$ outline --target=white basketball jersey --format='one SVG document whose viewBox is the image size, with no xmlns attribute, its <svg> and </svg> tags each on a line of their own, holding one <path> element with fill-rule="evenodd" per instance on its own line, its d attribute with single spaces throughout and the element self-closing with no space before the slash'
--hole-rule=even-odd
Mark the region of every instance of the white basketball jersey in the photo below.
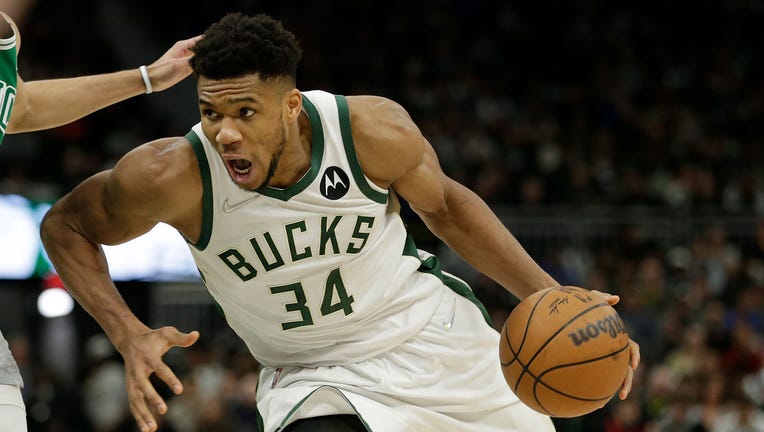
<svg viewBox="0 0 764 432">
<path fill-rule="evenodd" d="M 357 159 L 351 133 L 346 98 L 319 91 L 303 92 L 303 109 L 309 118 L 312 131 L 312 152 L 310 169 L 297 183 L 282 190 L 266 186 L 254 191 L 243 191 L 232 181 L 220 156 L 203 134 L 198 123 L 186 137 L 192 144 L 200 165 L 203 185 L 203 228 L 198 242 L 190 248 L 207 288 L 222 309 L 229 324 L 245 342 L 256 359 L 265 365 L 334 365 L 364 360 L 387 350 L 416 334 L 430 318 L 439 302 L 442 290 L 437 289 L 447 277 L 442 274 L 434 258 L 420 255 L 407 233 L 399 214 L 388 206 L 388 192 L 373 184 L 363 173 Z M 456 290 L 466 294 L 469 289 L 456 281 Z"/>
</svg>

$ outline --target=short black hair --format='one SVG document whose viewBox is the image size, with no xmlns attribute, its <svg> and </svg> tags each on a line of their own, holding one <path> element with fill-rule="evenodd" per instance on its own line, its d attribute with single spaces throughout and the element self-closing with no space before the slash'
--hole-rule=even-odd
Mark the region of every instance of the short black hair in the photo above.
<svg viewBox="0 0 764 432">
<path fill-rule="evenodd" d="M 192 49 L 195 54 L 190 63 L 195 75 L 215 79 L 233 78 L 249 74 L 258 73 L 263 81 L 276 77 L 288 77 L 295 83 L 297 67 L 301 56 L 301 50 L 294 34 L 284 29 L 280 22 L 265 14 L 250 16 L 238 12 L 227 14 L 217 22 L 207 28 L 202 39 L 198 41 Z"/>
</svg>

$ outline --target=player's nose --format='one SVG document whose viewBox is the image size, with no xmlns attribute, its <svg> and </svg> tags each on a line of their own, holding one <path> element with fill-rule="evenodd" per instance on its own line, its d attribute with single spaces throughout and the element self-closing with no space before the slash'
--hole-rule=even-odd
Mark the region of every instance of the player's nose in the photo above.
<svg viewBox="0 0 764 432">
<path fill-rule="evenodd" d="M 237 143 L 241 141 L 241 134 L 236 126 L 236 122 L 232 119 L 225 117 L 221 122 L 221 127 L 216 135 L 216 139 L 217 143 L 223 146 L 230 146 Z"/>
</svg>

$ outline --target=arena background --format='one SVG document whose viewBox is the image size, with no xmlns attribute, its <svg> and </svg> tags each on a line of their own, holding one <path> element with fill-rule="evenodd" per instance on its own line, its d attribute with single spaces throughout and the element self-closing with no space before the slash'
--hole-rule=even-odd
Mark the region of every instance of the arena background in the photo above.
<svg viewBox="0 0 764 432">
<path fill-rule="evenodd" d="M 444 170 L 486 199 L 533 256 L 561 282 L 619 294 L 623 298 L 618 309 L 644 356 L 630 398 L 578 419 L 555 419 L 559 431 L 764 431 L 764 134 L 764 78 L 760 45 L 764 26 L 764 1 L 756 0 L 611 2 L 600 0 L 574 0 L 563 2 L 451 1 L 377 1 L 327 2 L 250 0 L 179 2 L 100 0 L 42 1 L 5 1 L 21 28 L 23 40 L 19 69 L 25 80 L 106 72 L 151 62 L 176 40 L 196 35 L 228 11 L 270 12 L 296 34 L 304 51 L 297 84 L 303 90 L 318 88 L 343 94 L 379 94 L 404 104 L 436 149 Z M 94 321 L 77 306 L 69 315 L 44 319 L 37 310 L 38 294 L 56 284 L 41 259 L 31 277 L 0 279 L 0 324 L 23 371 L 30 431 L 134 431 L 126 405 L 120 363 Z M 199 329 L 203 336 L 193 349 L 171 351 L 168 357 L 188 387 L 185 396 L 172 398 L 162 431 L 255 431 L 252 398 L 257 366 L 226 326 L 195 277 L 171 272 L 160 277 L 143 276 L 118 282 L 119 288 L 137 314 L 154 326 L 173 324 L 184 330 Z M 194 80 L 160 94 L 138 97 L 55 130 L 7 137 L 0 150 L 0 196 L 17 203 L 21 196 L 35 215 L 87 176 L 110 166 L 127 150 L 156 137 L 182 135 L 198 120 Z M 500 326 L 517 301 L 448 252 L 409 211 L 403 210 L 420 246 L 440 254 L 446 268 L 468 280 Z M 0 248 L 17 250 L 5 234 L 0 237 Z"/>
</svg>

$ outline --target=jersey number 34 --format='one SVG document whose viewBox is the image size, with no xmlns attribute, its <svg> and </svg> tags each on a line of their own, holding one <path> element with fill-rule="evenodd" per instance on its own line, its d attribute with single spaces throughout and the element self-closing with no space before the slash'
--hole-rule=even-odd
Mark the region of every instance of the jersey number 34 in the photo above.
<svg viewBox="0 0 764 432">
<path fill-rule="evenodd" d="M 325 284 L 322 303 L 321 301 L 320 312 L 323 317 L 341 310 L 347 316 L 353 312 L 352 305 L 354 301 L 353 296 L 348 294 L 340 274 L 339 268 L 333 270 L 329 273 Z M 282 329 L 286 331 L 295 328 L 314 324 L 313 318 L 310 309 L 307 305 L 307 300 L 303 285 L 299 281 L 288 285 L 275 286 L 269 287 L 272 294 L 292 293 L 295 301 L 284 305 L 287 312 L 298 312 L 301 319 L 281 323 Z"/>
</svg>

